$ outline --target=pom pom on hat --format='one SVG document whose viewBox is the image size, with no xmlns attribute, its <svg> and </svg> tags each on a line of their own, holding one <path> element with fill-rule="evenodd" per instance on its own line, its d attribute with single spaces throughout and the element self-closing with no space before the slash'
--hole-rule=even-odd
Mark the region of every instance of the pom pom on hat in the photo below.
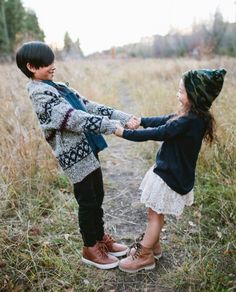
<svg viewBox="0 0 236 292">
<path fill-rule="evenodd" d="M 188 95 L 194 102 L 195 106 L 203 110 L 207 110 L 211 107 L 212 103 L 219 94 L 223 86 L 224 78 L 226 71 L 225 69 L 212 70 L 210 69 L 202 69 L 198 70 L 191 70 L 184 73 L 182 77 L 184 82 L 185 88 Z"/>
</svg>

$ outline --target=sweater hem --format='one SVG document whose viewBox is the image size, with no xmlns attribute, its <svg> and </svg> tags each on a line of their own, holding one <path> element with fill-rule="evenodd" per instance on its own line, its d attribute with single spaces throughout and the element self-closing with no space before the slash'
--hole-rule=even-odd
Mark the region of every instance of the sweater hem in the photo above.
<svg viewBox="0 0 236 292">
<path fill-rule="evenodd" d="M 171 184 L 162 173 L 163 172 L 159 172 L 158 169 L 154 169 L 153 172 L 160 176 L 165 183 L 174 191 L 179 194 L 183 196 L 184 195 L 188 194 L 193 188 L 193 187 L 186 190 L 185 188 L 184 190 L 179 188 L 174 185 Z"/>
</svg>

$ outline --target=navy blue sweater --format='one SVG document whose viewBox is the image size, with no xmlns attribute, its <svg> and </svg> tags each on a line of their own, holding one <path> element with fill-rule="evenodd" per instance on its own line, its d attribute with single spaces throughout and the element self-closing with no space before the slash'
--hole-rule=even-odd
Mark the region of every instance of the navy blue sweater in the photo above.
<svg viewBox="0 0 236 292">
<path fill-rule="evenodd" d="M 201 146 L 204 134 L 206 130 L 206 125 L 205 121 L 193 113 L 190 113 L 186 116 L 180 117 L 174 120 L 170 120 L 174 115 L 154 117 L 141 118 L 141 125 L 146 129 L 130 130 L 124 130 L 123 137 L 128 140 L 140 142 L 149 140 L 164 141 L 156 156 L 156 163 L 153 171 L 162 178 L 171 189 L 182 195 L 187 194 L 193 188 L 194 184 L 196 164 L 198 156 Z"/>
</svg>

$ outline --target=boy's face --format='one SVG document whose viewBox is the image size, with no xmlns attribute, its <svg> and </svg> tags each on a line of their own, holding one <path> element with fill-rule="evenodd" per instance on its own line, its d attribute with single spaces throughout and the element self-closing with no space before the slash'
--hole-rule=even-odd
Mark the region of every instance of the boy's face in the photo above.
<svg viewBox="0 0 236 292">
<path fill-rule="evenodd" d="M 37 80 L 53 80 L 54 74 L 56 68 L 54 63 L 50 64 L 49 66 L 43 67 L 38 68 L 38 69 L 31 65 L 28 62 L 27 67 L 34 75 L 32 79 Z"/>
</svg>

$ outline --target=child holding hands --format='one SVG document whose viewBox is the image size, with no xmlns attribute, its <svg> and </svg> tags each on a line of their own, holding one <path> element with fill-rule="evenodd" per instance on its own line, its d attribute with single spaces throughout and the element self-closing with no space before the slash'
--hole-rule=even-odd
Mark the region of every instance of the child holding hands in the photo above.
<svg viewBox="0 0 236 292">
<path fill-rule="evenodd" d="M 46 139 L 52 148 L 57 159 L 64 172 L 69 178 L 74 185 L 74 191 L 75 197 L 79 205 L 79 224 L 84 244 L 82 255 L 82 261 L 101 269 L 108 269 L 116 267 L 119 261 L 116 256 L 121 256 L 127 254 L 127 248 L 124 244 L 119 244 L 113 239 L 111 235 L 104 232 L 103 210 L 102 205 L 104 196 L 104 192 L 102 174 L 98 154 L 100 151 L 107 147 L 105 140 L 100 134 L 111 134 L 115 132 L 117 120 L 123 126 L 128 126 L 132 128 L 137 124 L 135 117 L 110 107 L 93 102 L 85 98 L 73 89 L 64 84 L 53 82 L 54 73 L 56 68 L 54 62 L 54 54 L 50 47 L 42 42 L 34 41 L 22 45 L 18 50 L 16 56 L 16 61 L 19 68 L 30 80 L 27 86 L 28 93 L 34 109 Z"/>
<path fill-rule="evenodd" d="M 148 270 L 155 267 L 155 261 L 154 257 L 158 258 L 161 256 L 160 235 L 164 222 L 164 214 L 170 214 L 178 216 L 181 215 L 186 205 L 191 205 L 194 200 L 193 188 L 194 184 L 196 165 L 203 139 L 212 143 L 214 136 L 214 118 L 209 110 L 213 102 L 222 89 L 224 78 L 226 71 L 222 69 L 217 70 L 203 69 L 201 70 L 191 70 L 184 73 L 180 81 L 177 96 L 180 103 L 180 110 L 175 114 L 165 116 L 141 118 L 139 122 L 145 129 L 131 130 L 127 130 L 117 124 L 116 135 L 125 139 L 138 142 L 150 140 L 163 141 L 163 143 L 157 154 L 155 164 L 146 174 L 140 186 L 142 191 L 141 202 L 145 204 L 148 209 L 148 221 L 145 233 L 140 243 L 136 243 L 130 252 L 128 257 L 120 261 L 119 268 L 123 271 L 132 273 L 144 269 Z"/>
</svg>

